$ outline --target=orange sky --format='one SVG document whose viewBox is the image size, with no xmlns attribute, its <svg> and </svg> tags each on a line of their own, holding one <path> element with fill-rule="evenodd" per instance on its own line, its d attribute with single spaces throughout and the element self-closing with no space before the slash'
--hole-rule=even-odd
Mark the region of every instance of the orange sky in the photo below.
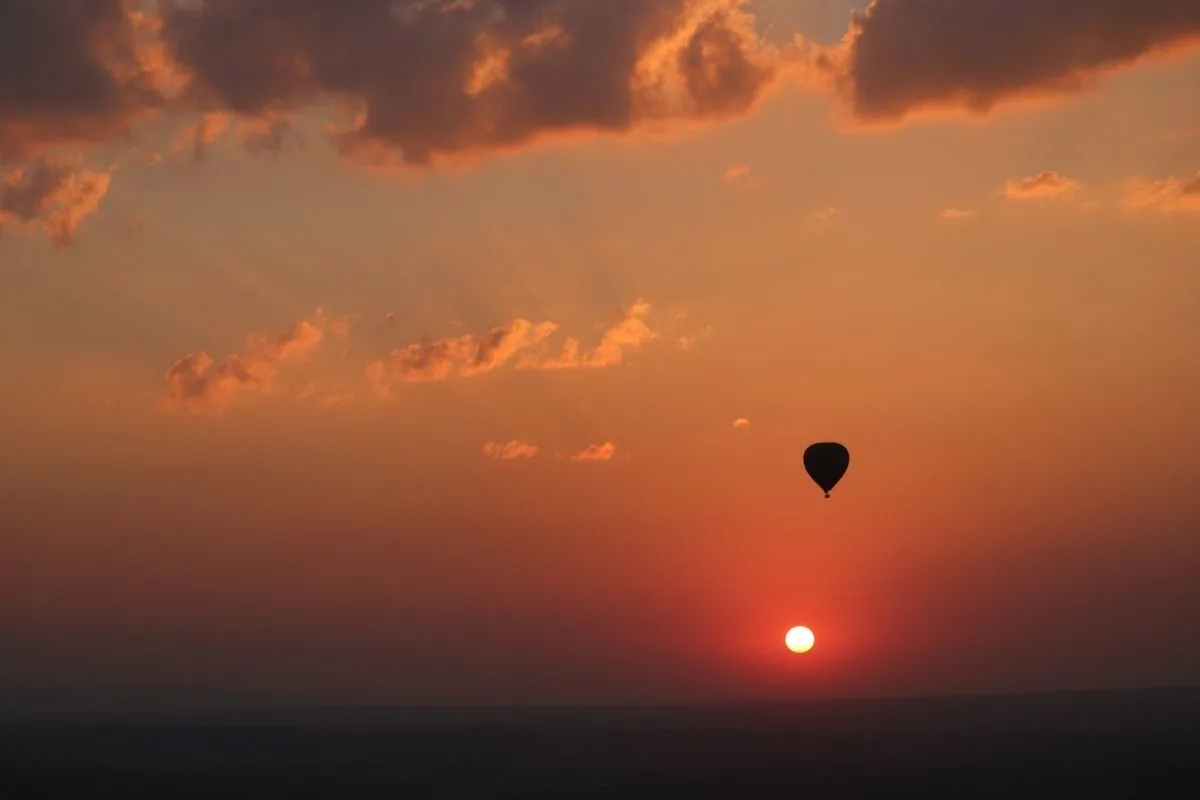
<svg viewBox="0 0 1200 800">
<path fill-rule="evenodd" d="M 0 686 L 202 686 L 384 702 L 569 702 L 826 696 L 1187 683 L 1200 679 L 1200 562 L 1198 318 L 1200 230 L 1200 4 L 1151 0 L 1089 20 L 1083 0 L 953 3 L 938 17 L 913 0 L 881 0 L 848 26 L 853 3 L 836 0 L 644 0 L 412 5 L 237 2 L 169 7 L 95 0 L 86 15 L 49 0 L 19 13 L 0 39 L 0 592 Z M 828 438 L 848 444 L 851 470 L 828 502 L 802 472 L 803 447 Z M 797 623 L 817 632 L 812 653 L 789 655 L 782 634 Z"/>
</svg>

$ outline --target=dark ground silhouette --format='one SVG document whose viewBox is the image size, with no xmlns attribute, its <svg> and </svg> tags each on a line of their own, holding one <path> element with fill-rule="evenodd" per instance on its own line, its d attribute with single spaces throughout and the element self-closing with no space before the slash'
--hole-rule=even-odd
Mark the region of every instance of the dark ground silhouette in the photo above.
<svg viewBox="0 0 1200 800">
<path fill-rule="evenodd" d="M 1099 798 L 1200 797 L 1200 689 L 667 708 L 527 709 L 281 709 L 233 714 L 5 714 L 0 720 L 0 798 L 158 798 L 320 798 L 701 797 L 814 797 Z"/>
</svg>

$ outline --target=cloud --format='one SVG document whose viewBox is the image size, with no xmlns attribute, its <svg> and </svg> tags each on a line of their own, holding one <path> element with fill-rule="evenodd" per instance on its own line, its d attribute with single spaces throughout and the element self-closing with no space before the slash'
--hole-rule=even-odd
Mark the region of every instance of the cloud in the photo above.
<svg viewBox="0 0 1200 800">
<path fill-rule="evenodd" d="M 357 0 L 175 0 L 158 4 L 159 14 L 136 10 L 134 0 L 9 0 L 0 29 L 0 165 L 18 165 L 57 147 L 85 147 L 128 138 L 146 123 L 172 127 L 178 151 L 198 157 L 226 131 L 235 131 L 247 151 L 274 154 L 300 139 L 295 117 L 308 111 L 333 112 L 342 119 L 327 128 L 332 145 L 350 160 L 380 167 L 420 168 L 460 164 L 485 155 L 564 138 L 658 132 L 746 116 L 788 74 L 831 91 L 860 124 L 892 124 L 917 113 L 947 108 L 982 115 L 1003 102 L 1080 91 L 1098 74 L 1193 43 L 1200 34 L 1200 2 L 1189 0 L 877 0 L 855 16 L 842 42 L 832 47 L 813 46 L 799 36 L 779 47 L 760 37 L 747 0 Z"/>
<path fill-rule="evenodd" d="M 380 398 L 389 398 L 393 383 L 421 383 L 446 381 L 454 377 L 467 378 L 489 373 L 510 364 L 517 370 L 552 370 L 607 367 L 622 364 L 626 353 L 660 336 L 643 321 L 652 307 L 641 299 L 626 309 L 624 318 L 605 331 L 597 345 L 590 350 L 584 350 L 578 337 L 567 337 L 556 355 L 546 349 L 547 339 L 558 331 L 558 325 L 550 321 L 536 323 L 520 318 L 481 334 L 467 334 L 411 344 L 393 350 L 386 361 L 376 361 L 367 366 L 365 374 L 373 393 Z"/>
<path fill-rule="evenodd" d="M 190 152 L 193 160 L 199 162 L 204 160 L 211 146 L 229 131 L 233 131 L 247 152 L 256 155 L 282 153 L 292 143 L 301 142 L 301 135 L 290 118 L 277 112 L 270 111 L 258 116 L 243 116 L 237 119 L 230 113 L 221 111 L 202 114 L 197 121 L 184 127 L 178 135 L 171 149 L 173 156 Z"/>
<path fill-rule="evenodd" d="M 739 429 L 749 427 L 750 421 L 745 417 L 734 419 L 733 426 L 735 429 Z"/>
<path fill-rule="evenodd" d="M 1200 170 L 1194 177 L 1188 180 L 1170 176 L 1166 178 L 1154 180 L 1137 179 L 1130 182 L 1129 189 L 1124 201 L 1125 208 L 1132 211 L 1148 208 L 1154 208 L 1167 213 L 1187 212 L 1200 213 Z"/>
<path fill-rule="evenodd" d="M 579 452 L 570 457 L 572 461 L 583 462 L 606 462 L 611 460 L 615 456 L 616 448 L 614 444 L 610 442 L 605 442 L 602 444 L 596 444 L 590 445 Z"/>
<path fill-rule="evenodd" d="M 865 11 L 856 12 L 843 42 L 832 48 L 811 47 L 813 66 L 860 124 L 893 124 L 919 112 L 955 110 L 979 117 L 988 113 L 1001 104 L 1034 97 L 1058 96 L 1081 92 L 1091 85 L 1095 76 L 1200 40 L 1200 4 L 1194 0 L 904 0 L 873 0 Z"/>
<path fill-rule="evenodd" d="M 750 174 L 751 168 L 745 164 L 735 164 L 726 169 L 723 177 L 726 182 L 733 182 L 746 177 Z"/>
<path fill-rule="evenodd" d="M 946 208 L 939 213 L 939 217 L 944 220 L 957 221 L 973 218 L 975 215 L 975 211 L 966 210 L 955 208 Z"/>
<path fill-rule="evenodd" d="M 350 122 L 331 130 L 334 144 L 346 156 L 373 161 L 391 157 L 404 166 L 428 167 L 437 159 L 522 146 L 549 135 L 629 132 L 648 122 L 716 120 L 745 115 L 777 80 L 779 55 L 759 38 L 743 0 L 641 0 L 606 2 L 430 0 L 402 3 L 386 0 L 333 3 L 321 0 L 225 0 L 218 3 L 175 3 L 164 8 L 163 43 L 191 79 L 184 96 L 198 110 L 246 115 L 293 111 L 333 102 L 347 112 Z"/>
<path fill-rule="evenodd" d="M 381 361 L 374 361 L 367 365 L 363 372 L 373 396 L 381 399 L 391 399 L 391 383 L 387 375 L 387 366 Z"/>
<path fill-rule="evenodd" d="M 651 305 L 640 299 L 625 310 L 623 319 L 605 331 L 596 347 L 584 352 L 579 338 L 571 337 L 565 340 L 561 352 L 556 356 L 527 356 L 518 363 L 518 369 L 538 369 L 547 370 L 608 367 L 622 364 L 626 353 L 658 338 L 660 334 L 649 327 L 644 320 L 651 310 Z"/>
<path fill-rule="evenodd" d="M 232 120 L 231 115 L 223 112 L 216 112 L 202 115 L 201 119 L 187 126 L 181 131 L 172 148 L 172 152 L 177 155 L 186 151 L 190 151 L 194 161 L 198 162 L 204 160 L 210 147 L 225 131 L 229 126 Z"/>
<path fill-rule="evenodd" d="M 174 126 L 182 119 L 201 117 L 177 130 L 173 152 L 202 157 L 207 147 L 236 123 L 244 147 L 255 153 L 275 153 L 299 138 L 293 116 L 310 110 L 335 111 L 346 121 L 330 125 L 331 143 L 350 160 L 421 168 L 526 146 L 542 140 L 587 135 L 622 135 L 667 125 L 683 127 L 745 116 L 779 81 L 783 55 L 759 36 L 746 0 L 625 0 L 615 3 L 550 0 L 359 0 L 248 0 L 140 2 L 133 0 L 32 0 L 6 4 L 0 31 L 0 164 L 19 164 L 51 147 L 100 145 L 128 136 L 145 121 Z"/>
<path fill-rule="evenodd" d="M 54 146 L 97 144 L 126 135 L 133 124 L 163 102 L 161 65 L 148 38 L 154 31 L 142 23 L 144 17 L 128 13 L 122 0 L 19 0 L 4 2 L 0 27 L 0 163 L 20 163 Z"/>
<path fill-rule="evenodd" d="M 1071 199 L 1084 189 L 1081 183 L 1051 170 L 1030 177 L 1009 179 L 1006 183 L 1003 192 L 1008 199 L 1019 201 L 1056 198 Z"/>
<path fill-rule="evenodd" d="M 713 331 L 711 326 L 707 326 L 692 334 L 686 334 L 677 338 L 677 346 L 682 350 L 689 350 L 693 348 L 697 342 L 711 336 Z"/>
<path fill-rule="evenodd" d="M 272 391 L 274 378 L 286 363 L 306 360 L 330 331 L 339 332 L 345 329 L 345 319 L 329 320 L 319 308 L 312 322 L 300 321 L 273 335 L 256 334 L 247 337 L 242 352 L 225 357 L 218 365 L 206 351 L 195 352 L 177 360 L 165 376 L 166 389 L 160 406 L 165 410 L 207 411 L 220 412 L 226 409 L 240 391 L 256 391 L 264 394 Z"/>
<path fill-rule="evenodd" d="M 325 396 L 317 402 L 317 406 L 321 409 L 329 409 L 337 406 L 342 405 L 354 400 L 355 396 L 353 393 L 339 393 Z"/>
<path fill-rule="evenodd" d="M 73 245 L 79 227 L 84 219 L 95 214 L 109 189 L 111 177 L 108 172 L 82 169 L 45 158 L 39 158 L 30 167 L 13 169 L 0 179 L 0 231 L 11 227 L 38 228 L 48 234 L 57 246 Z"/>
<path fill-rule="evenodd" d="M 832 221 L 837 216 L 838 212 L 836 208 L 831 205 L 812 214 L 812 220 L 820 222 L 825 222 Z"/>
<path fill-rule="evenodd" d="M 517 440 L 513 440 L 506 443 L 488 442 L 483 445 L 482 452 L 487 456 L 499 460 L 529 459 L 537 455 L 540 449 L 538 446 Z"/>
<path fill-rule="evenodd" d="M 387 369 L 382 371 L 373 365 L 369 368 L 376 380 L 388 379 L 404 383 L 412 383 L 444 381 L 455 375 L 469 377 L 490 372 L 514 360 L 518 354 L 539 344 L 558 329 L 556 325 L 549 321 L 536 324 L 524 319 L 518 319 L 483 334 L 469 334 L 412 344 L 392 351 Z"/>
</svg>

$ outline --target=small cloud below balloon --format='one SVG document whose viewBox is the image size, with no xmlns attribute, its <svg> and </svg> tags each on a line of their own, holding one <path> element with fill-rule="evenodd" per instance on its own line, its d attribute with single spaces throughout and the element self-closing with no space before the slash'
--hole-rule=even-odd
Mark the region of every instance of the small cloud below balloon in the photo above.
<svg viewBox="0 0 1200 800">
<path fill-rule="evenodd" d="M 518 440 L 512 440 L 507 442 L 488 442 L 483 445 L 482 451 L 485 456 L 497 460 L 508 461 L 534 458 L 541 450 L 537 445 Z"/>
<path fill-rule="evenodd" d="M 599 444 L 592 444 L 575 453 L 569 457 L 571 461 L 578 462 L 607 462 L 612 460 L 616 456 L 617 450 L 616 446 L 609 441 Z"/>
</svg>

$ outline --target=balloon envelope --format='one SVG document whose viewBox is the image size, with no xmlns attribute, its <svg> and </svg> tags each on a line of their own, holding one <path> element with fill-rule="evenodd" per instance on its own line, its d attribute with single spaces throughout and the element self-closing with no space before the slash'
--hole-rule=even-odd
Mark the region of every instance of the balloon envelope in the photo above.
<svg viewBox="0 0 1200 800">
<path fill-rule="evenodd" d="M 825 496 L 830 497 L 829 493 L 845 474 L 849 464 L 849 452 L 844 445 L 834 442 L 821 442 L 810 445 L 803 454 L 803 460 L 806 471 L 812 480 L 825 492 Z"/>
</svg>

